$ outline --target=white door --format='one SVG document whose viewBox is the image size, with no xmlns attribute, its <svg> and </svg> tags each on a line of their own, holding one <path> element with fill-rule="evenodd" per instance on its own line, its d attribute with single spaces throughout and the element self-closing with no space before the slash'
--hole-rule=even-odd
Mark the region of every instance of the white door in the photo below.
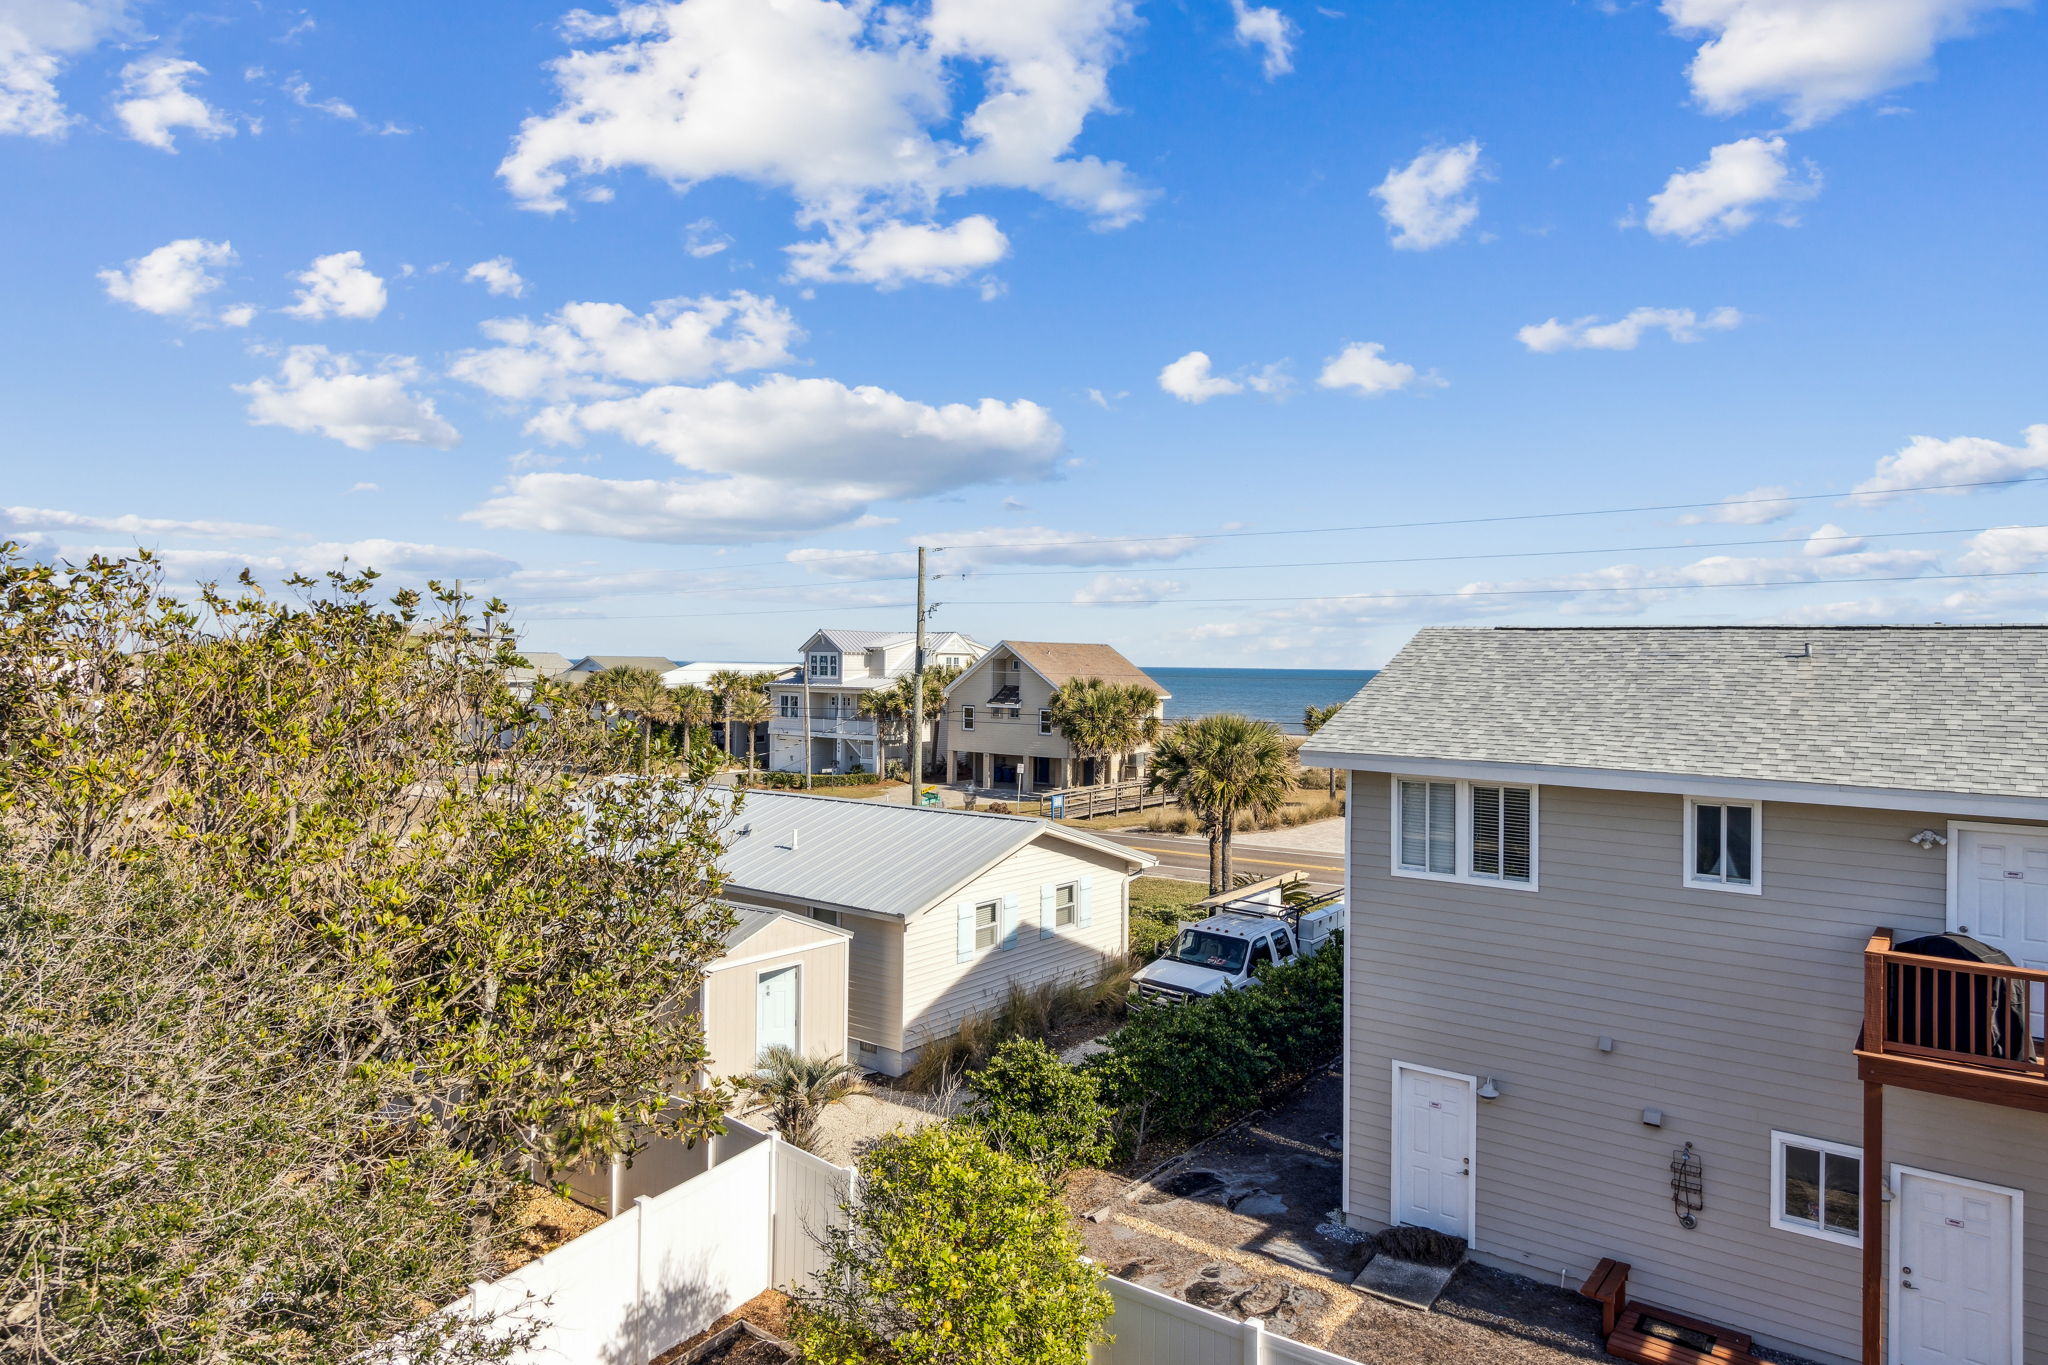
<svg viewBox="0 0 2048 1365">
<path fill-rule="evenodd" d="M 2005 952 L 2020 966 L 2048 971 L 2048 832 L 2015 827 L 2000 829 L 1962 829 L 1957 832 L 1952 927 Z M 2037 1038 L 2043 1034 L 2043 1003 L 2041 987 L 2032 986 L 2032 1028 Z"/>
<path fill-rule="evenodd" d="M 763 1054 L 776 1045 L 799 1051 L 798 1026 L 798 967 L 793 965 L 761 973 L 758 979 L 757 1030 L 757 1052 Z"/>
<path fill-rule="evenodd" d="M 2015 1192 L 1929 1173 L 1894 1167 L 1896 1198 L 1892 1293 L 1892 1365 L 2022 1365 L 2017 1312 L 2019 1195 Z"/>
<path fill-rule="evenodd" d="M 1426 1227 L 1471 1241 L 1473 1223 L 1475 1080 L 1395 1063 L 1394 1222 Z"/>
</svg>

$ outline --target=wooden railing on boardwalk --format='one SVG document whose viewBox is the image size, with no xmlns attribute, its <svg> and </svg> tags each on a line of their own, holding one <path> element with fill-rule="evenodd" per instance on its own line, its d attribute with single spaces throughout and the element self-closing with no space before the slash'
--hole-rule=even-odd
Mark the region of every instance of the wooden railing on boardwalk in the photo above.
<svg viewBox="0 0 2048 1365">
<path fill-rule="evenodd" d="M 1878 930 L 1867 943 L 1865 957 L 1865 1018 L 1862 1051 L 1868 1054 L 1922 1059 L 2048 1081 L 2048 1067 L 2036 1035 L 2048 986 L 2048 971 L 1897 952 L 1891 930 Z"/>
<path fill-rule="evenodd" d="M 1141 779 L 1093 786 L 1059 789 L 1034 794 L 1030 799 L 1038 803 L 1034 814 L 1049 816 L 1057 809 L 1061 818 L 1082 818 L 1155 808 L 1165 808 L 1175 804 L 1171 796 L 1162 791 L 1148 791 L 1146 782 Z"/>
</svg>

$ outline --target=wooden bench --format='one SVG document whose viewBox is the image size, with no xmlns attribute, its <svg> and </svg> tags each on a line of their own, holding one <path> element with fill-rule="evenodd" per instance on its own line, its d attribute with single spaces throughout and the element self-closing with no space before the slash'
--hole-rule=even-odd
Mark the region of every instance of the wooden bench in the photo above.
<svg viewBox="0 0 2048 1365">
<path fill-rule="evenodd" d="M 1602 1332 L 1608 1354 L 1643 1365 L 1766 1365 L 1752 1353 L 1754 1344 L 1748 1334 L 1707 1323 L 1672 1311 L 1632 1301 L 1626 1291 L 1630 1265 L 1608 1258 L 1600 1261 L 1579 1292 L 1602 1305 Z"/>
</svg>

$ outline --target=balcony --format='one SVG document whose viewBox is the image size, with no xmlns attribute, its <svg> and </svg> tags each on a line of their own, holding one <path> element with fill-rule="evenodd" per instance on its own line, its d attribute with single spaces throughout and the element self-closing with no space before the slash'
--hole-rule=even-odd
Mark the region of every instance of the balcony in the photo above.
<svg viewBox="0 0 2048 1365">
<path fill-rule="evenodd" d="M 2048 1067 L 2041 1038 L 2044 1000 L 2048 995 L 2048 971 L 1896 951 L 1892 930 L 1882 928 L 1871 937 L 1865 949 L 1865 1019 L 1856 1050 L 1860 1077 L 1865 1081 L 2048 1113 Z"/>
<path fill-rule="evenodd" d="M 876 736 L 876 722 L 871 719 L 830 715 L 815 718 L 811 721 L 809 732 L 813 739 L 873 740 Z M 802 719 L 777 717 L 769 723 L 770 735 L 801 738 L 806 731 Z"/>
</svg>

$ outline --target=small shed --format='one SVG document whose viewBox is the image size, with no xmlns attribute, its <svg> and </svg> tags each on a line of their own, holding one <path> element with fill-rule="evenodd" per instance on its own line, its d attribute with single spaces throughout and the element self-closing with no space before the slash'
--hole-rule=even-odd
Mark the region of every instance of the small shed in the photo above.
<svg viewBox="0 0 2048 1365">
<path fill-rule="evenodd" d="M 849 931 L 802 915 L 756 907 L 729 905 L 737 921 L 726 937 L 726 952 L 707 969 L 700 1002 L 708 1052 L 707 1070 L 712 1077 L 730 1077 L 750 1071 L 767 1048 L 783 1044 L 806 1056 L 846 1056 Z"/>
</svg>

